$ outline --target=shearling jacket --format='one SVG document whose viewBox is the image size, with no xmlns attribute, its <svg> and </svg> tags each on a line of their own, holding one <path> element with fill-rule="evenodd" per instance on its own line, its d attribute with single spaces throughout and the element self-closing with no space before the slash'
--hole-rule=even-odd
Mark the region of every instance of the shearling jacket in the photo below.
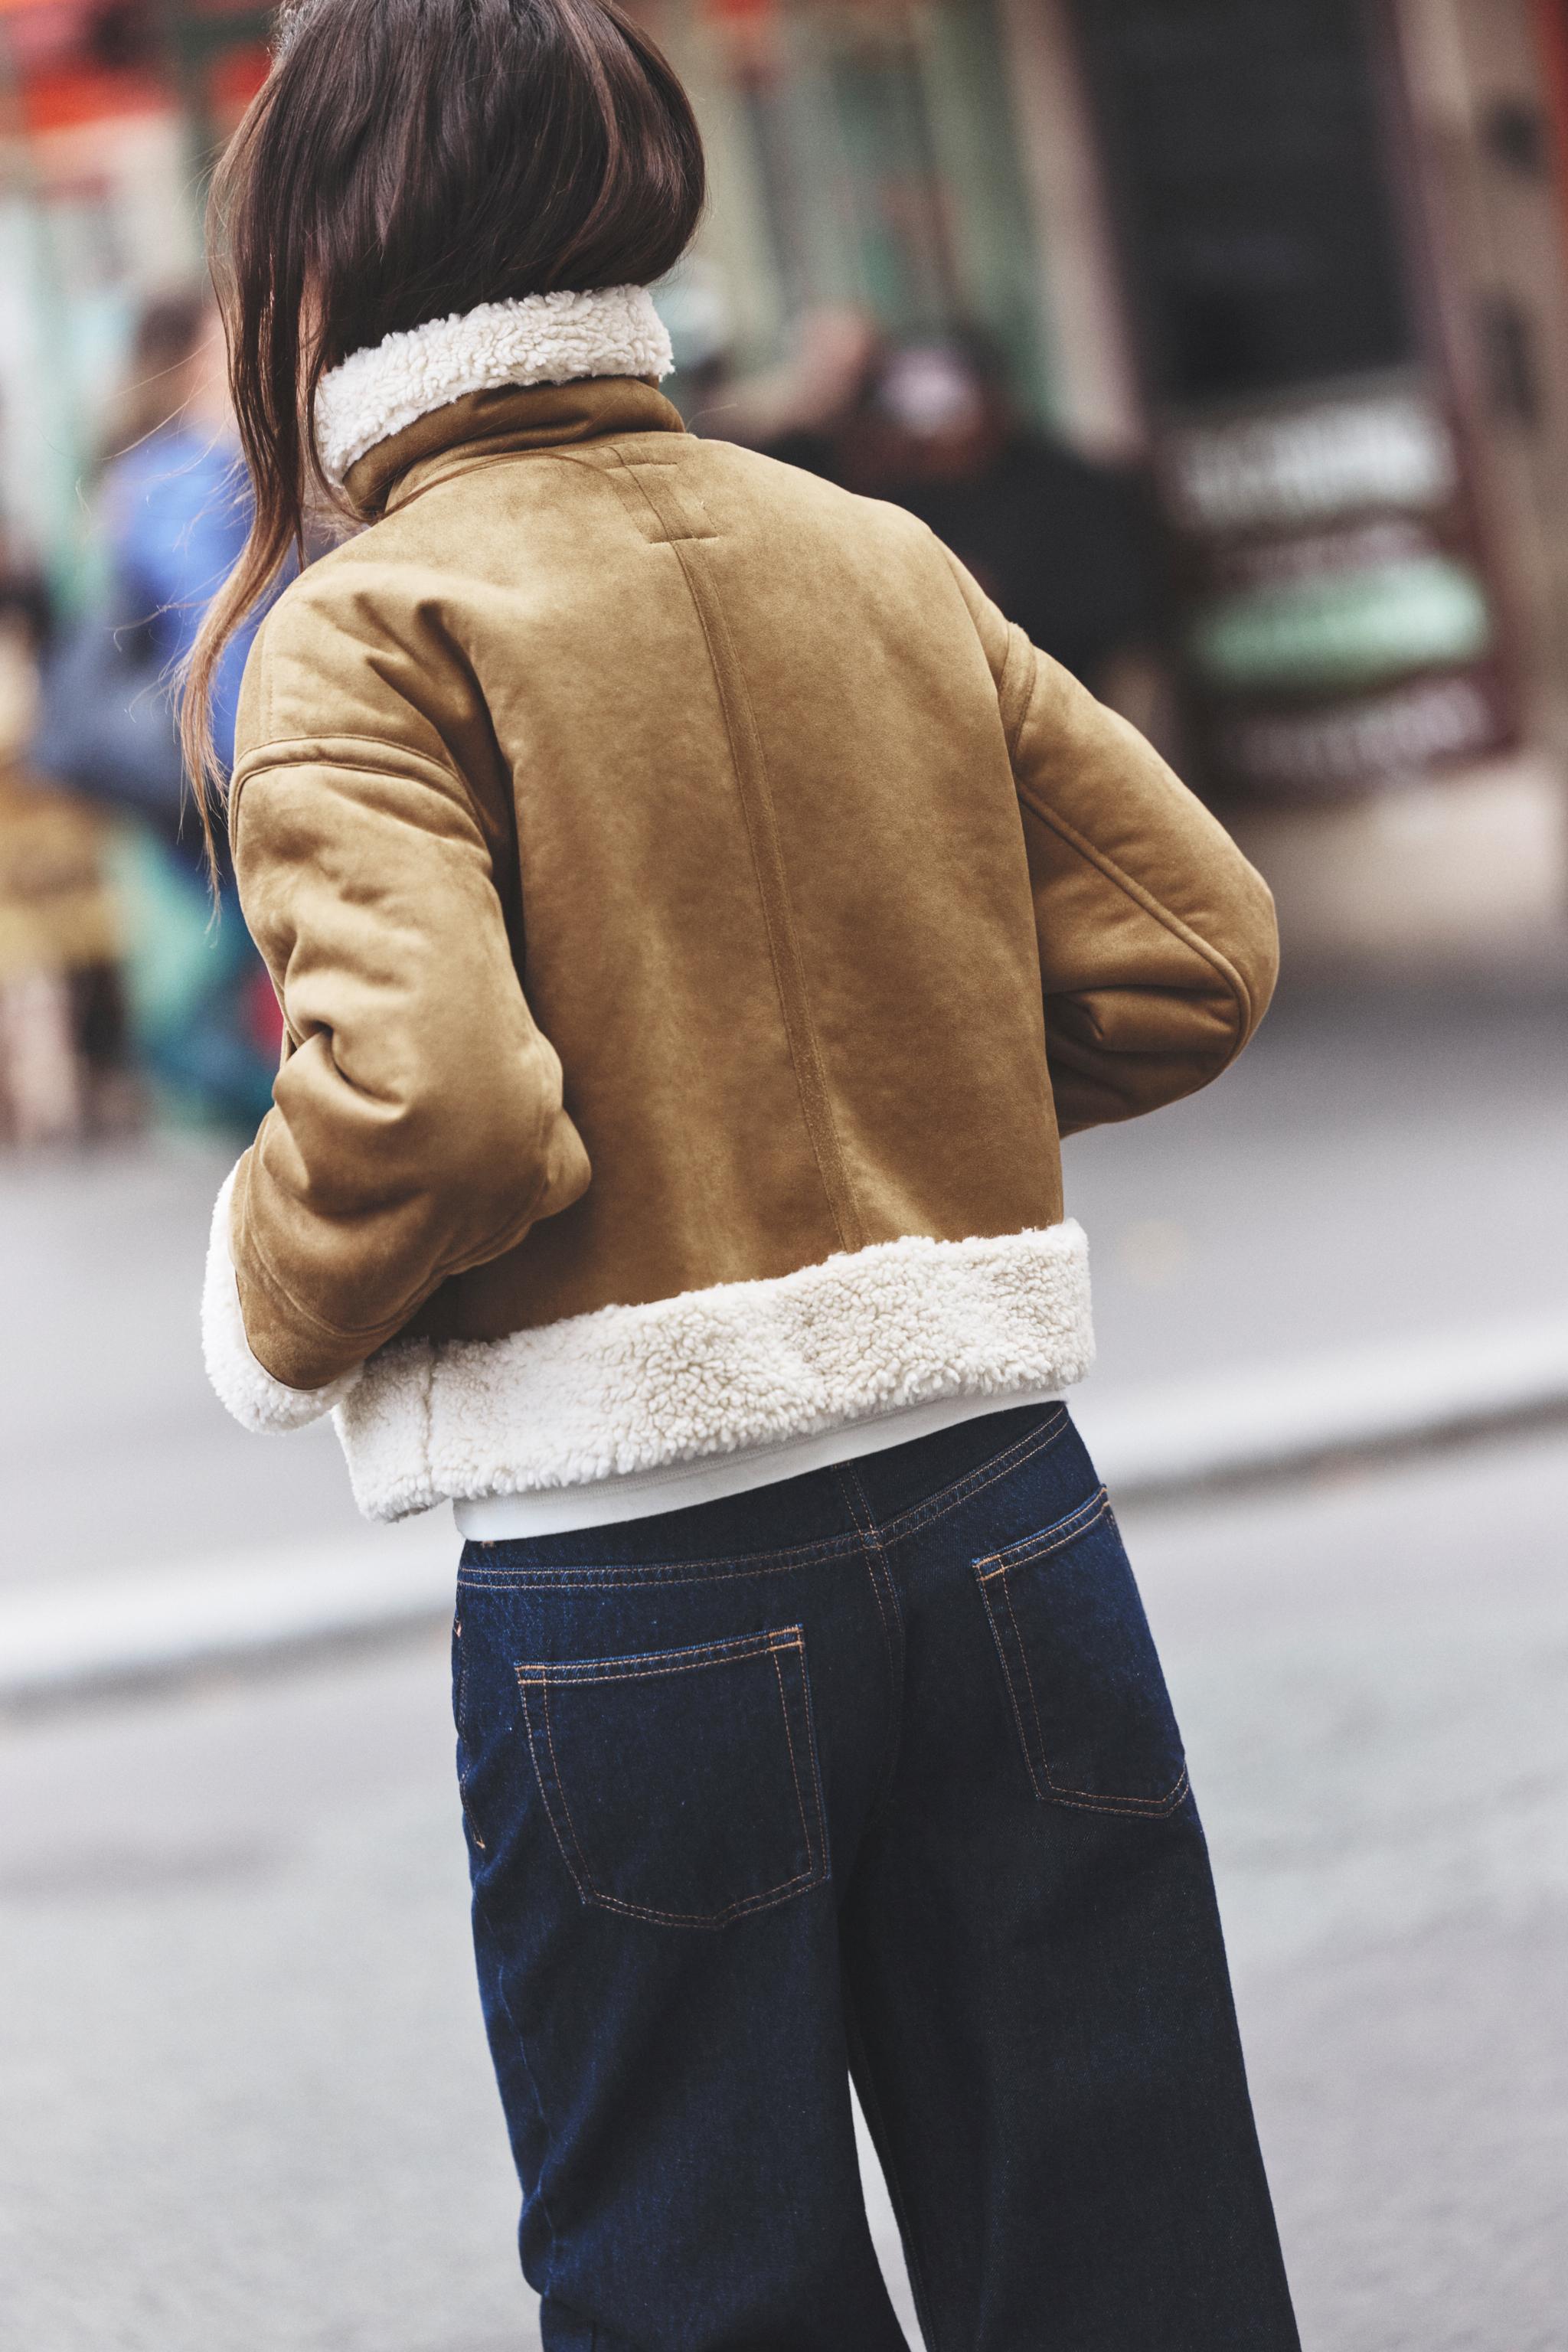
<svg viewBox="0 0 1568 2352">
<path fill-rule="evenodd" d="M 569 1485 L 842 1425 L 903 1403 L 1067 1385 L 1091 1352 L 1085 1238 L 1064 1216 L 1058 1138 L 1182 1097 L 1217 1076 L 1247 1041 L 1271 992 L 1277 940 L 1268 890 L 1149 745 L 1005 619 L 922 524 L 748 451 L 689 434 L 654 384 L 660 333 L 647 298 L 625 292 L 492 306 L 360 353 L 323 386 L 321 444 L 368 528 L 303 572 L 267 618 L 244 679 L 230 821 L 241 898 L 287 1022 L 274 1106 L 218 1202 L 205 1310 L 208 1366 L 224 1402 L 252 1427 L 289 1427 L 333 1408 L 362 1508 L 390 1518 L 438 1501 Z"/>
</svg>

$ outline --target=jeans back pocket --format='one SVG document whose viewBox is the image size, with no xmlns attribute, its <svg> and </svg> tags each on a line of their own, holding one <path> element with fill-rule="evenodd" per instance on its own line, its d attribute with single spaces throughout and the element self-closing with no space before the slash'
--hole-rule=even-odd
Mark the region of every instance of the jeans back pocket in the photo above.
<svg viewBox="0 0 1568 2352">
<path fill-rule="evenodd" d="M 521 1663 L 515 1668 L 538 1785 L 556 1843 L 583 1903 L 657 1924 L 711 1928 L 800 1895 L 827 1879 L 828 1863 L 802 1629 L 797 1625 L 669 1651 L 566 1662 Z"/>
<path fill-rule="evenodd" d="M 1156 1818 L 1175 1810 L 1188 1787 L 1181 1741 L 1137 1588 L 1103 1487 L 1067 1519 L 973 1563 L 1030 1780 L 1041 1801 Z"/>
</svg>

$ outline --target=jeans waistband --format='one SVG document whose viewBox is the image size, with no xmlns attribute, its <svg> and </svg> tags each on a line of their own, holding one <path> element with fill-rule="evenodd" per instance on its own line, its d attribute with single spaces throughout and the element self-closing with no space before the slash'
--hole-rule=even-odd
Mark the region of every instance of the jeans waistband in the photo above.
<svg viewBox="0 0 1568 2352">
<path fill-rule="evenodd" d="M 1019 1458 L 1071 1430 L 1067 1407 L 1057 1402 L 1006 1408 L 839 1466 L 826 1468 L 738 1495 L 636 1520 L 531 1538 L 467 1543 L 462 1553 L 465 1571 L 525 1565 L 616 1565 L 710 1558 L 861 1540 L 869 1524 L 884 1530 L 1012 1454 Z"/>
</svg>

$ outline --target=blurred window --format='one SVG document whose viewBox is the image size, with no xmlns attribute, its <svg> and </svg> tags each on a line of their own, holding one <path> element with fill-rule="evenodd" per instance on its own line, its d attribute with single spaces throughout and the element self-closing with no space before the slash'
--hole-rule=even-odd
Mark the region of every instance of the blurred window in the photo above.
<svg viewBox="0 0 1568 2352">
<path fill-rule="evenodd" d="M 853 306 L 898 340 L 967 325 L 984 327 L 1005 351 L 1016 393 L 1028 411 L 1043 418 L 1049 407 L 1038 326 L 1039 283 L 1031 207 L 1021 172 L 1002 33 L 992 0 L 653 0 L 644 12 L 691 86 L 709 146 L 715 198 L 703 238 L 704 260 L 722 277 L 732 363 L 742 371 L 767 363 L 784 348 L 790 320 L 810 310 Z"/>
<path fill-rule="evenodd" d="M 1384 67 L 1363 0 L 1075 0 L 1111 174 L 1151 392 L 1171 403 L 1261 394 L 1401 364 L 1415 356 L 1414 327 L 1387 163 L 1381 85 Z"/>
</svg>

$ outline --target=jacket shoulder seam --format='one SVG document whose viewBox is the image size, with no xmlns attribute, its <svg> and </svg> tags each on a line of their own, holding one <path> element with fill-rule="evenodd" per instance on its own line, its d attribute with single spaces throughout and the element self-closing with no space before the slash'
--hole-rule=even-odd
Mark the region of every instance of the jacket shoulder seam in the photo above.
<svg viewBox="0 0 1568 2352">
<path fill-rule="evenodd" d="M 331 756 L 333 746 L 360 746 L 383 756 L 375 761 L 355 761 L 351 763 L 369 772 L 396 773 L 401 764 L 413 762 L 448 781 L 462 781 L 456 766 L 433 758 L 413 747 L 393 746 L 384 739 L 346 733 L 273 739 L 246 753 L 236 768 L 237 778 L 247 782 L 251 774 L 275 767 L 313 763 Z"/>
<path fill-rule="evenodd" d="M 1250 992 L 1240 971 L 1215 947 L 1060 814 L 1049 808 L 1021 782 L 1017 787 L 1020 799 L 1041 822 L 1183 944 L 1208 964 L 1234 995 L 1239 1017 L 1238 1051 L 1253 1026 Z"/>
<path fill-rule="evenodd" d="M 427 777 L 456 787 L 477 819 L 483 819 L 472 790 L 458 770 L 413 748 L 393 747 L 375 738 L 344 736 L 284 738 L 247 754 L 237 767 L 227 794 L 227 817 L 231 838 L 237 829 L 241 794 L 247 785 L 261 776 L 296 767 L 326 764 L 361 774 L 399 776 L 411 766 L 423 770 Z M 361 748 L 382 755 L 375 759 L 339 756 L 338 747 Z"/>
<path fill-rule="evenodd" d="M 1037 651 L 1026 633 L 1016 625 L 1009 625 L 1008 649 L 997 684 L 997 698 L 1010 762 L 1015 758 L 1028 709 L 1038 665 Z M 1027 677 L 1017 691 L 1016 715 L 1009 720 L 1007 708 L 1020 647 L 1026 651 L 1029 660 Z"/>
</svg>

